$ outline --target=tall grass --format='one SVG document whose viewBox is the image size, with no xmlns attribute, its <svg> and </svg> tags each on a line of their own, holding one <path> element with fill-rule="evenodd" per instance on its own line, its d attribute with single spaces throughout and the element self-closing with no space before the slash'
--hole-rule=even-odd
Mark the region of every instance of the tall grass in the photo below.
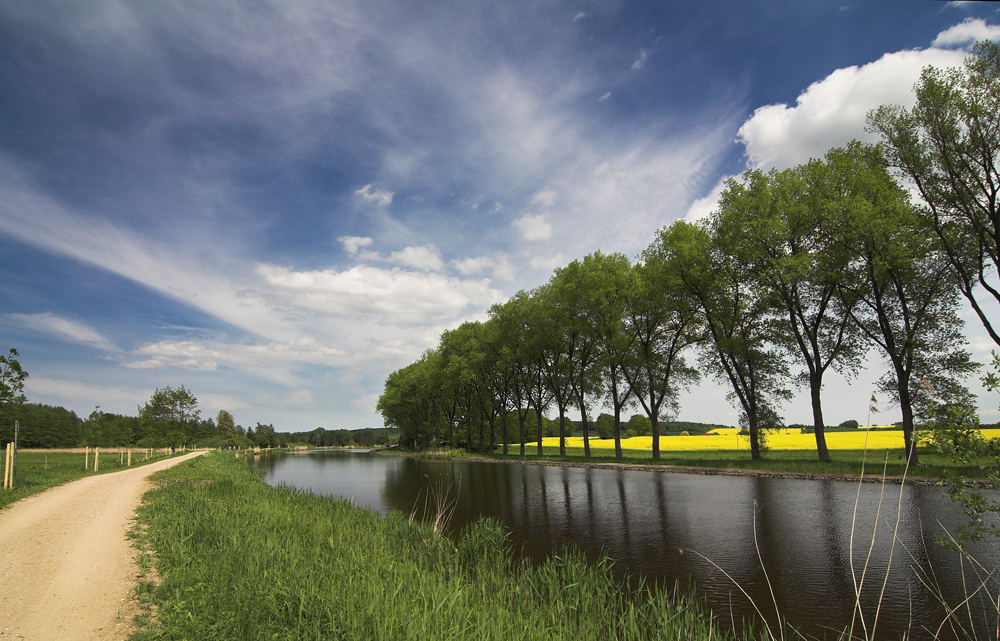
<svg viewBox="0 0 1000 641">
<path fill-rule="evenodd" d="M 539 566 L 514 559 L 506 533 L 497 521 L 482 521 L 466 529 L 455 543 L 398 512 L 383 517 L 342 500 L 315 496 L 289 488 L 269 488 L 258 474 L 233 457 L 209 454 L 159 474 L 160 486 L 148 494 L 138 517 L 137 536 L 155 553 L 160 582 L 148 595 L 156 616 L 133 639 L 574 639 L 710 639 L 723 637 L 697 598 L 644 585 L 637 590 L 612 577 L 609 561 L 589 565 L 580 554 L 568 549 Z M 447 496 L 434 500 L 446 507 Z"/>
</svg>

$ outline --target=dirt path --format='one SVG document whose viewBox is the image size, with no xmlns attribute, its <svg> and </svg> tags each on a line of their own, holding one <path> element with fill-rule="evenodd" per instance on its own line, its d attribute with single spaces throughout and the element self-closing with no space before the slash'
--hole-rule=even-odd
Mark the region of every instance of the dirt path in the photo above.
<svg viewBox="0 0 1000 641">
<path fill-rule="evenodd" d="M 136 583 L 135 552 L 125 537 L 142 494 L 149 488 L 148 475 L 201 453 L 192 454 L 114 473 L 84 478 L 24 499 L 0 511 L 0 639 L 53 640 L 94 640 L 125 639 L 131 628 L 131 620 L 136 611 L 128 596 Z"/>
</svg>

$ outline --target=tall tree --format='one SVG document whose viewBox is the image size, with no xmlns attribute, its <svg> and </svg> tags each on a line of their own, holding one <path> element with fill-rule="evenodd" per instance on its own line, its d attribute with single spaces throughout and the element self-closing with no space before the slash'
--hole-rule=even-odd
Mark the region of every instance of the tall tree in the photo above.
<svg viewBox="0 0 1000 641">
<path fill-rule="evenodd" d="M 713 233 L 735 256 L 764 296 L 770 298 L 781 313 L 773 320 L 779 325 L 774 337 L 804 369 L 798 379 L 809 387 L 818 459 L 829 462 L 821 395 L 824 374 L 832 367 L 849 377 L 858 371 L 866 346 L 849 313 L 851 299 L 838 295 L 839 283 L 850 257 L 831 240 L 827 213 L 830 209 L 829 201 L 840 197 L 840 182 L 826 162 L 814 161 L 806 165 L 780 172 L 752 170 L 745 173 L 742 182 L 731 181 L 720 199 Z"/>
<path fill-rule="evenodd" d="M 220 410 L 217 415 L 216 424 L 218 431 L 226 438 L 235 437 L 238 433 L 234 419 L 231 413 L 225 410 Z"/>
<path fill-rule="evenodd" d="M 551 281 L 544 286 L 537 288 L 532 294 L 535 303 L 533 315 L 541 375 L 550 394 L 558 409 L 560 456 L 566 456 L 566 410 L 574 399 L 573 388 L 573 361 L 578 344 L 579 335 L 571 331 L 563 331 L 570 321 L 570 313 L 563 301 L 559 299 L 557 290 Z"/>
<path fill-rule="evenodd" d="M 199 419 L 200 414 L 197 398 L 187 389 L 183 385 L 176 389 L 167 386 L 162 389 L 157 388 L 145 405 L 138 408 L 139 418 L 159 424 L 167 430 L 160 430 L 159 438 L 166 441 L 171 447 L 176 447 L 185 442 L 187 437 L 186 430 L 188 423 Z"/>
<path fill-rule="evenodd" d="M 624 318 L 630 278 L 631 263 L 623 254 L 604 254 L 596 252 L 557 270 L 551 281 L 552 293 L 564 315 L 564 319 L 559 328 L 566 338 L 565 343 L 568 349 L 567 372 L 572 392 L 580 412 L 583 431 L 585 457 L 591 457 L 587 395 L 599 395 L 601 391 L 601 356 L 603 343 L 611 338 L 614 332 L 625 331 Z"/>
<path fill-rule="evenodd" d="M 700 379 L 697 369 L 688 365 L 683 352 L 703 338 L 703 323 L 699 308 L 686 289 L 673 263 L 669 260 L 660 236 L 642 255 L 642 260 L 635 268 L 637 277 L 626 307 L 631 331 L 635 338 L 633 345 L 635 357 L 631 366 L 624 370 L 636 392 L 637 398 L 651 421 L 652 447 L 652 459 L 660 459 L 660 417 L 665 405 L 675 406 L 677 393 Z"/>
<path fill-rule="evenodd" d="M 853 143 L 845 149 L 831 149 L 826 158 L 845 185 L 834 212 L 839 221 L 836 237 L 853 259 L 840 285 L 855 302 L 850 314 L 863 333 L 881 348 L 892 369 L 878 382 L 881 388 L 895 397 L 900 406 L 907 459 L 912 465 L 919 462 L 913 435 L 915 415 L 938 402 L 968 404 L 969 396 L 962 380 L 976 369 L 964 347 L 963 324 L 958 314 L 959 293 L 947 257 L 940 251 L 929 225 L 912 207 L 908 196 L 887 171 L 880 148 Z"/>
<path fill-rule="evenodd" d="M 922 201 L 918 211 L 928 219 L 944 251 L 959 288 L 996 344 L 1000 346 L 1000 327 L 994 327 L 1000 300 L 1000 47 L 991 41 L 976 43 L 972 54 L 959 69 L 925 68 L 916 87 L 916 105 L 911 109 L 895 106 L 883 106 L 869 114 L 869 127 L 880 134 L 885 142 L 889 162 L 900 169 L 916 186 Z M 981 296 L 976 293 L 979 287 L 986 293 Z"/>
<path fill-rule="evenodd" d="M 741 423 L 748 429 L 752 459 L 761 459 L 764 430 L 781 426 L 781 420 L 777 410 L 780 402 L 790 397 L 790 393 L 783 385 L 789 376 L 784 351 L 776 346 L 774 315 L 775 309 L 770 298 L 763 296 L 734 250 L 728 243 L 726 237 L 714 238 L 706 228 L 678 221 L 660 232 L 660 242 L 664 248 L 665 260 L 672 261 L 681 282 L 700 307 L 705 324 L 705 337 L 701 362 L 704 368 L 714 373 L 717 379 L 730 384 L 729 398 L 738 402 L 741 409 Z"/>
</svg>

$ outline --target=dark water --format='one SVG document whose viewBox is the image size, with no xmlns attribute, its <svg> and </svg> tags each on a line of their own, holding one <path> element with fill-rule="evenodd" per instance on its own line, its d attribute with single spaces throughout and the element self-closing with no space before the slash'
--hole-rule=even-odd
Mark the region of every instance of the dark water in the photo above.
<svg viewBox="0 0 1000 641">
<path fill-rule="evenodd" d="M 939 599 L 920 580 L 933 582 L 948 603 L 957 604 L 980 584 L 967 559 L 964 570 L 958 556 L 934 545 L 933 536 L 964 522 L 963 512 L 935 487 L 860 485 L 855 483 L 699 475 L 492 463 L 436 461 L 358 453 L 317 452 L 269 456 L 256 460 L 271 485 L 288 484 L 320 494 L 342 496 L 382 514 L 391 509 L 420 514 L 432 487 L 449 487 L 457 502 L 450 534 L 483 516 L 497 517 L 511 532 L 511 540 L 526 556 L 541 560 L 571 542 L 593 560 L 603 553 L 615 561 L 615 569 L 669 585 L 693 583 L 717 615 L 732 616 L 738 630 L 744 618 L 760 619 L 744 590 L 773 625 L 778 610 L 788 623 L 808 636 L 835 638 L 851 625 L 856 583 L 861 583 L 861 607 L 866 621 L 855 618 L 855 636 L 881 639 L 930 639 L 946 613 Z M 996 638 L 997 612 L 984 624 L 982 603 L 976 598 L 973 617 L 983 636 Z M 976 558 L 996 573 L 999 561 L 992 547 L 974 549 Z M 995 579 L 989 586 L 995 603 L 998 586 Z M 968 613 L 959 620 L 969 627 Z M 873 635 L 875 611 L 880 610 Z"/>
</svg>

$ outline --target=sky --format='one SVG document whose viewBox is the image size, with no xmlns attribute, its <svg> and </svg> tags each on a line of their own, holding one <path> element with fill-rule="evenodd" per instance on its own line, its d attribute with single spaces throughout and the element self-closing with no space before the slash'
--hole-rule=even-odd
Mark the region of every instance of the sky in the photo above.
<svg viewBox="0 0 1000 641">
<path fill-rule="evenodd" d="M 134 415 L 156 388 L 186 386 L 197 398 L 204 418 L 226 408 L 240 425 L 273 424 L 280 432 L 382 426 L 374 407 L 387 375 L 436 345 L 442 331 L 484 317 L 489 306 L 547 282 L 554 269 L 597 250 L 637 257 L 664 225 L 710 213 L 725 179 L 751 168 L 792 167 L 853 139 L 874 140 L 864 129 L 865 113 L 881 104 L 913 105 L 912 88 L 924 66 L 959 66 L 975 39 L 1000 39 L 1000 12 L 994 3 L 773 1 L 692 2 L 558 1 L 289 0 L 124 2 L 116 0 L 0 2 L 0 348 L 19 350 L 28 401 L 64 406 L 84 417 L 94 410 Z M 832 377 L 825 392 L 827 423 L 866 419 L 869 397 L 886 364 L 873 352 L 868 369 L 851 382 Z M 709 381 L 681 397 L 680 420 L 736 424 L 736 411 L 725 399 L 725 387 Z M 972 357 L 984 362 L 992 345 L 965 306 Z M 808 401 L 801 392 L 783 411 L 787 422 L 811 423 Z M 984 421 L 998 421 L 997 398 L 979 394 Z M 897 420 L 885 399 L 878 423 Z"/>
</svg>

